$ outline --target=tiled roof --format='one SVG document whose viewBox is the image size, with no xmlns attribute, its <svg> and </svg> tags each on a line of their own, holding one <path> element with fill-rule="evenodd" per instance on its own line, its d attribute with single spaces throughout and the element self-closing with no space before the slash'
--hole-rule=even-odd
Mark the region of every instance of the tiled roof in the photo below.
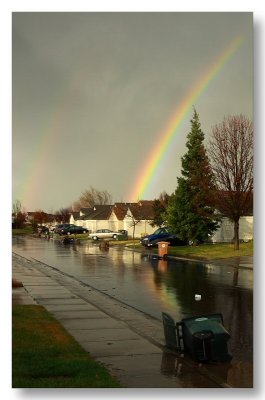
<svg viewBox="0 0 265 400">
<path fill-rule="evenodd" d="M 119 221 L 125 219 L 129 209 L 135 219 L 150 220 L 154 219 L 154 215 L 153 206 L 154 202 L 145 200 L 137 203 L 123 203 L 119 202 L 112 205 L 95 205 L 94 208 L 84 208 L 80 210 L 85 214 L 81 216 L 79 215 L 81 214 L 73 212 L 72 214 L 74 219 L 85 220 L 108 220 L 110 216 L 112 211 L 114 212 Z"/>
<path fill-rule="evenodd" d="M 125 217 L 127 213 L 128 209 L 128 203 L 115 203 L 113 208 L 113 212 L 114 212 L 118 220 L 123 220 Z"/>
<path fill-rule="evenodd" d="M 105 220 L 109 219 L 113 206 L 114 205 L 95 205 L 94 208 L 88 210 L 90 211 L 84 215 L 83 218 L 89 220 Z"/>
<path fill-rule="evenodd" d="M 84 207 L 86 208 L 81 208 L 80 211 L 81 212 L 84 214 L 86 214 L 90 213 L 93 209 L 92 207 L 87 208 L 89 207 Z"/>
<path fill-rule="evenodd" d="M 135 219 L 144 220 L 152 220 L 154 217 L 154 211 L 153 206 L 154 202 L 145 200 L 146 201 L 140 201 L 137 203 L 130 204 L 129 207 L 132 214 Z"/>
<path fill-rule="evenodd" d="M 75 220 L 81 219 L 80 218 L 80 213 L 78 212 L 72 212 L 72 215 Z"/>
</svg>

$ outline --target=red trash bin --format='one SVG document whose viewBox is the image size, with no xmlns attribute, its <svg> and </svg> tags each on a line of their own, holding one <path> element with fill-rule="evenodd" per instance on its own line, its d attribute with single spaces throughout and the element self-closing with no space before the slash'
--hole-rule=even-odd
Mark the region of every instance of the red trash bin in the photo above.
<svg viewBox="0 0 265 400">
<path fill-rule="evenodd" d="M 166 258 L 166 257 L 168 253 L 168 249 L 169 243 L 164 241 L 160 241 L 162 242 L 158 242 L 158 254 L 159 258 L 164 258 L 162 259 Z"/>
</svg>

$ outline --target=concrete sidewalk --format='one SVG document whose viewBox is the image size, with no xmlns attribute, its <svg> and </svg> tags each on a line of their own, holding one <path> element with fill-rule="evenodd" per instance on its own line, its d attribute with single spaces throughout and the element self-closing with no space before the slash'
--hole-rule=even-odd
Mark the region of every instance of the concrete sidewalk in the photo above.
<svg viewBox="0 0 265 400">
<path fill-rule="evenodd" d="M 46 308 L 80 344 L 92 356 L 106 367 L 120 382 L 122 386 L 132 388 L 204 388 L 228 387 L 225 383 L 215 376 L 209 376 L 206 368 L 200 367 L 195 363 L 190 363 L 173 353 L 165 350 L 163 327 L 161 322 L 122 303 L 80 282 L 73 277 L 64 274 L 51 267 L 33 259 L 29 260 L 17 254 L 13 254 L 13 278 L 23 283 L 23 288 L 13 289 L 13 304 L 39 304 Z"/>
</svg>

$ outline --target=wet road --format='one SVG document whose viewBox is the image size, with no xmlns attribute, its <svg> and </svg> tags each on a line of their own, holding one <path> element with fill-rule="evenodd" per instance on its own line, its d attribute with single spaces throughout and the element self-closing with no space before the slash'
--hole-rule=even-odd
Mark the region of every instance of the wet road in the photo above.
<svg viewBox="0 0 265 400">
<path fill-rule="evenodd" d="M 253 341 L 253 270 L 247 269 L 235 268 L 231 266 L 218 266 L 210 264 L 182 261 L 169 261 L 159 260 L 149 252 L 143 249 L 142 253 L 116 247 L 112 247 L 107 251 L 100 251 L 98 244 L 88 243 L 74 246 L 70 245 L 66 246 L 50 241 L 34 238 L 13 238 L 13 251 L 20 253 L 27 257 L 32 257 L 75 277 L 81 281 L 123 302 L 160 320 L 162 311 L 168 312 L 177 321 L 185 317 L 194 315 L 219 312 L 223 314 L 225 326 L 231 335 L 230 350 L 233 356 L 232 363 L 237 364 L 238 374 L 234 379 L 245 380 L 246 386 L 251 386 Z M 195 301 L 195 294 L 201 294 L 201 301 Z M 235 367 L 233 373 L 237 372 Z"/>
</svg>

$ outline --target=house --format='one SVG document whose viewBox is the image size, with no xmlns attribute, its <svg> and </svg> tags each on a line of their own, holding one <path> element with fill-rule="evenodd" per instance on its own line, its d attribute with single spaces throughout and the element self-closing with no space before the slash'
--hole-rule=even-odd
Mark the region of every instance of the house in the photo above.
<svg viewBox="0 0 265 400">
<path fill-rule="evenodd" d="M 109 229 L 114 231 L 125 230 L 127 231 L 129 236 L 133 236 L 133 231 L 135 237 L 140 237 L 146 234 L 152 233 L 154 229 L 150 224 L 153 218 L 153 201 L 140 201 L 137 203 L 116 203 L 113 205 L 96 205 L 92 208 L 84 208 L 77 212 L 73 212 L 70 217 L 70 223 L 86 228 L 92 232 L 98 229 Z"/>
<path fill-rule="evenodd" d="M 60 216 L 59 216 L 52 214 L 46 213 L 42 211 L 37 211 L 33 212 L 26 212 L 25 215 L 25 223 L 28 225 L 32 224 L 35 220 L 36 223 L 48 226 L 51 226 L 61 222 Z"/>
<path fill-rule="evenodd" d="M 109 229 L 113 231 L 126 230 L 131 237 L 139 238 L 145 235 L 152 233 L 156 229 L 150 225 L 154 217 L 154 201 L 141 200 L 137 203 L 126 203 L 118 202 L 113 205 L 96 205 L 92 208 L 83 208 L 78 212 L 74 212 L 71 214 L 69 222 L 85 228 L 92 232 L 96 231 L 98 229 Z M 233 222 L 224 216 L 221 220 L 220 226 L 211 238 L 212 242 L 232 242 L 234 235 L 234 229 Z M 246 214 L 240 218 L 239 227 L 239 234 L 240 240 L 247 241 L 253 239 L 253 202 Z"/>
<path fill-rule="evenodd" d="M 248 197 L 244 196 L 242 198 L 242 209 L 245 209 L 245 213 L 239 220 L 239 239 L 243 241 L 248 241 L 253 239 L 253 192 L 250 192 Z M 234 222 L 227 217 L 222 217 L 221 221 L 220 226 L 211 238 L 214 243 L 219 242 L 232 242 L 234 237 Z M 225 215 L 227 211 L 226 206 L 230 207 L 232 206 L 228 203 L 234 200 L 231 196 L 231 192 L 223 191 L 218 193 L 217 206 L 220 212 Z"/>
<path fill-rule="evenodd" d="M 111 205 L 96 205 L 92 208 L 82 208 L 79 213 L 73 212 L 70 216 L 69 222 L 85 228 L 92 232 L 98 229 L 109 228 L 110 230 L 109 220 L 110 216 L 113 206 Z"/>
<path fill-rule="evenodd" d="M 124 230 L 128 231 L 127 226 L 125 223 L 125 220 L 128 212 L 128 208 L 129 204 L 127 203 L 115 203 L 112 209 L 109 222 L 109 229 L 113 230 L 114 231 Z"/>
<path fill-rule="evenodd" d="M 211 239 L 213 243 L 232 242 L 234 237 L 234 223 L 226 217 L 223 217 L 220 226 L 217 230 L 212 236 Z M 248 241 L 253 239 L 253 215 L 246 216 L 242 216 L 239 221 L 239 239 L 243 241 Z"/>
<path fill-rule="evenodd" d="M 124 224 L 125 228 L 131 236 L 137 237 L 139 238 L 148 234 L 153 233 L 154 229 L 155 228 L 150 225 L 154 218 L 153 201 L 142 200 L 137 203 L 133 203 L 129 204 L 127 213 L 124 219 Z M 134 235 L 132 234 L 134 230 Z"/>
</svg>

